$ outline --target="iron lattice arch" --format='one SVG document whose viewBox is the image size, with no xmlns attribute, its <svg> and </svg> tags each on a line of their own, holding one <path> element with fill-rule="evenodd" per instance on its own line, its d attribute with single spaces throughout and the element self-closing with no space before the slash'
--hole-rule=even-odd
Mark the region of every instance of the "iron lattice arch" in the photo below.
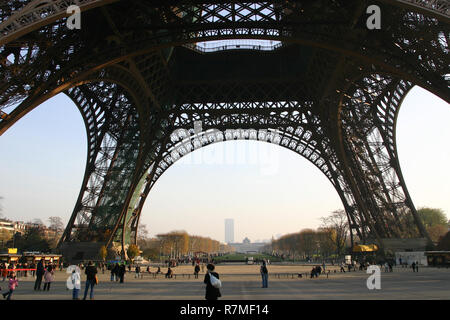
<svg viewBox="0 0 450 320">
<path fill-rule="evenodd" d="M 275 1 L 241 1 L 44 0 L 9 0 L 0 5 L 0 135 L 31 110 L 58 93 L 64 93 L 72 99 L 82 114 L 86 127 L 88 143 L 87 164 L 81 190 L 68 225 L 60 242 L 60 248 L 72 253 L 83 251 L 86 258 L 97 254 L 99 245 L 117 245 L 123 253 L 127 245 L 136 241 L 136 233 L 144 203 L 157 180 L 179 158 L 198 148 L 217 142 L 239 139 L 265 141 L 287 148 L 311 161 L 330 181 L 340 196 L 348 217 L 352 236 L 363 242 L 376 241 L 382 246 L 384 239 L 429 237 L 419 219 L 401 173 L 395 141 L 396 120 L 403 99 L 414 85 L 421 86 L 450 102 L 449 58 L 450 20 L 448 0 L 392 0 L 364 1 L 359 0 Z M 382 30 L 368 30 L 366 7 L 377 4 L 382 12 Z M 78 5 L 82 13 L 82 30 L 70 30 L 66 27 L 68 6 Z M 221 40 L 217 47 L 204 48 L 203 43 Z M 272 41 L 269 46 L 255 40 Z"/>
</svg>

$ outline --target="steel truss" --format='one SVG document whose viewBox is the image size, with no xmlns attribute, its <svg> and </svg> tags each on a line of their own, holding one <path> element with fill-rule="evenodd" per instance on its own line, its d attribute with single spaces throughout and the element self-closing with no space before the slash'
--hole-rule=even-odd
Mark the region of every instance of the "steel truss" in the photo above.
<svg viewBox="0 0 450 320">
<path fill-rule="evenodd" d="M 384 238 L 406 238 L 429 237 L 419 220 L 401 173 L 395 142 L 396 119 L 403 99 L 413 85 L 419 85 L 450 102 L 450 65 L 449 61 L 450 19 L 448 1 L 401 0 L 357 1 L 223 1 L 62 0 L 42 1 L 11 0 L 0 6 L 0 135 L 31 110 L 58 93 L 64 92 L 76 103 L 85 121 L 88 143 L 87 167 L 81 190 L 70 221 L 59 245 L 93 242 L 105 244 L 121 243 L 121 250 L 135 241 L 143 205 L 156 181 L 178 159 L 198 148 L 227 140 L 255 140 L 278 144 L 305 157 L 324 173 L 338 192 L 347 213 L 353 236 L 364 242 L 376 239 L 382 246 Z M 255 39 L 280 41 L 271 48 L 233 46 L 233 51 L 226 51 L 227 47 L 206 51 L 197 46 L 199 42 L 229 39 Z M 365 25 L 367 5 L 377 3 L 384 13 L 382 30 L 370 31 Z M 82 12 L 82 30 L 68 30 L 66 26 L 67 6 L 77 4 Z M 203 130 L 194 129 L 200 122 Z"/>
</svg>

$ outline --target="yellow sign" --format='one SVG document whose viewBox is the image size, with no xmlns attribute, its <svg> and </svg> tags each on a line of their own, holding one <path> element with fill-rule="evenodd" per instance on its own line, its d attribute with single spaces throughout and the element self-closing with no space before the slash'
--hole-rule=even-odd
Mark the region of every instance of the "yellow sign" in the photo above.
<svg viewBox="0 0 450 320">
<path fill-rule="evenodd" d="M 353 252 L 373 252 L 378 250 L 378 249 L 377 245 L 373 244 L 369 244 L 371 245 L 355 245 L 353 248 Z"/>
<path fill-rule="evenodd" d="M 8 250 L 8 254 L 17 254 L 18 250 L 17 248 L 9 248 Z"/>
</svg>

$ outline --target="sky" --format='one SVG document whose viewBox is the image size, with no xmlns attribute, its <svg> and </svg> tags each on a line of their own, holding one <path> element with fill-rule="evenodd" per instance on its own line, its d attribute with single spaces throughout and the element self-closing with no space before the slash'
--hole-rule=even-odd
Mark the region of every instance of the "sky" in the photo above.
<svg viewBox="0 0 450 320">
<path fill-rule="evenodd" d="M 175 230 L 184 230 L 193 235 L 206 236 L 224 242 L 224 220 L 228 218 L 234 219 L 236 243 L 247 237 L 253 242 L 266 240 L 306 228 L 317 228 L 320 224 L 320 219 L 343 207 L 332 185 L 320 171 L 304 158 L 277 145 L 252 141 L 233 141 L 212 145 L 196 151 L 177 162 L 158 181 L 148 197 L 140 221 L 147 226 L 150 236 Z M 50 216 L 60 216 L 66 224 L 70 217 L 81 187 L 86 161 L 86 134 L 81 116 L 73 103 L 62 94 L 53 98 L 31 112 L 0 137 L 0 193 L 3 216 L 16 221 L 31 221 L 39 218 L 46 224 Z M 397 128 L 397 142 L 400 161 L 407 185 L 416 207 L 428 206 L 443 209 L 450 219 L 450 105 L 417 86 L 407 96 L 400 111 Z"/>
</svg>

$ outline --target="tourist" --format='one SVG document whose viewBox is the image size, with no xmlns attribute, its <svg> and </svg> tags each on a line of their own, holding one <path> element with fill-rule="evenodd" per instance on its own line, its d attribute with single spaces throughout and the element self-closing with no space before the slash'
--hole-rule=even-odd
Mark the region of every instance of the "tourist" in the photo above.
<svg viewBox="0 0 450 320">
<path fill-rule="evenodd" d="M 85 301 L 90 287 L 90 299 L 94 301 L 94 287 L 97 283 L 97 269 L 93 263 L 92 261 L 89 261 L 88 265 L 85 270 L 85 273 L 87 277 L 86 282 L 86 284 L 83 301 L 84 299 Z"/>
<path fill-rule="evenodd" d="M 171 268 L 169 267 L 167 272 L 165 276 L 165 278 L 173 278 L 173 272 Z"/>
<path fill-rule="evenodd" d="M 3 292 L 3 297 L 8 300 L 11 300 L 11 297 L 14 291 L 18 285 L 18 280 L 17 280 L 15 272 L 11 272 L 10 277 L 8 284 L 8 292 L 4 293 Z"/>
<path fill-rule="evenodd" d="M 2 268 L 1 273 L 1 275 L 3 278 L 2 282 L 4 282 L 6 279 L 8 275 L 8 268 L 6 264 L 3 264 L 1 268 Z"/>
<path fill-rule="evenodd" d="M 116 264 L 113 268 L 113 266 L 110 266 L 110 281 L 114 281 L 117 277 L 116 276 Z"/>
<path fill-rule="evenodd" d="M 31 273 L 31 274 L 34 279 L 36 272 L 36 265 L 33 261 L 30 265 Z"/>
<path fill-rule="evenodd" d="M 218 279 L 219 279 L 219 277 L 218 273 L 214 272 L 215 267 L 213 264 L 209 264 L 206 266 L 208 271 L 207 272 L 204 279 L 204 283 L 206 284 L 206 290 L 205 299 L 208 300 L 217 300 L 220 296 L 221 298 L 221 294 L 219 289 L 212 286 L 211 281 L 211 275 Z"/>
<path fill-rule="evenodd" d="M 139 278 L 137 279 L 141 278 L 141 269 L 139 265 L 136 265 L 135 270 L 135 278 Z"/>
<path fill-rule="evenodd" d="M 118 272 L 119 277 L 120 281 L 120 283 L 123 283 L 124 281 L 124 276 L 126 272 L 126 267 L 124 263 L 123 263 L 119 265 Z"/>
<path fill-rule="evenodd" d="M 24 272 L 24 276 L 27 277 L 28 277 L 28 268 L 29 268 L 27 263 L 26 262 L 23 266 L 24 270 L 25 268 Z"/>
<path fill-rule="evenodd" d="M 54 281 L 54 273 L 52 265 L 49 265 L 45 271 L 44 276 L 44 286 L 43 291 L 49 291 L 51 283 Z"/>
<path fill-rule="evenodd" d="M 43 277 L 45 272 L 44 263 L 44 259 L 41 259 L 37 265 L 36 270 L 36 279 L 34 289 L 40 291 L 41 289 L 42 277 Z"/>
<path fill-rule="evenodd" d="M 264 262 L 263 260 L 263 264 L 261 266 L 260 271 L 262 278 L 262 288 L 268 288 L 268 271 L 265 260 Z"/>
<path fill-rule="evenodd" d="M 200 266 L 197 264 L 196 263 L 194 270 L 195 279 L 198 279 L 198 277 L 200 270 Z"/>
<path fill-rule="evenodd" d="M 75 268 L 72 272 L 71 278 L 73 286 L 73 291 L 72 296 L 73 300 L 79 300 L 79 292 L 81 288 L 81 277 L 78 271 L 78 268 Z"/>
<path fill-rule="evenodd" d="M 119 281 L 120 266 L 119 263 L 116 263 L 113 268 L 112 271 L 113 276 L 114 276 L 116 281 Z"/>
</svg>

